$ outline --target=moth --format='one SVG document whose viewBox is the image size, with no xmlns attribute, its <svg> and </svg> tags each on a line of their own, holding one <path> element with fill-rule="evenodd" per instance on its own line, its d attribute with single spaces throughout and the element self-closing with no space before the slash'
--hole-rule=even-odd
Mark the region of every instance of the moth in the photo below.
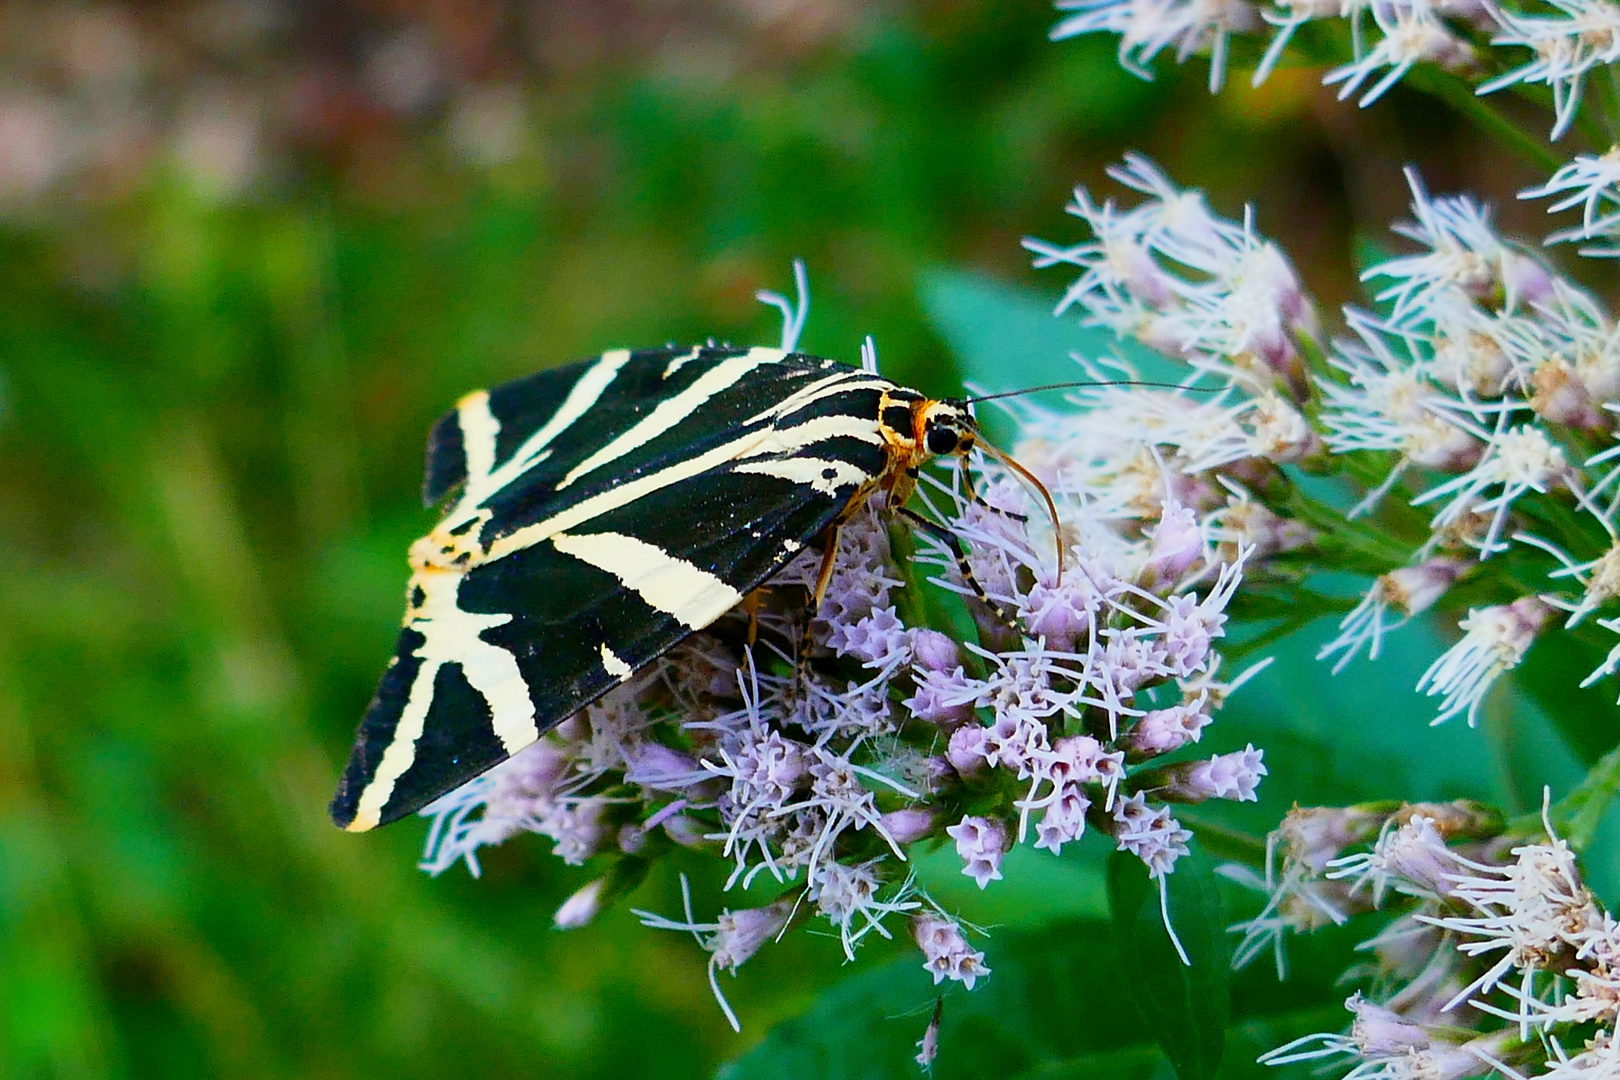
<svg viewBox="0 0 1620 1080">
<path fill-rule="evenodd" d="M 423 503 L 449 505 L 437 527 L 410 547 L 406 610 L 396 650 L 363 719 L 329 812 L 337 825 L 362 832 L 408 815 L 530 745 L 552 728 L 727 612 L 810 544 L 823 545 L 816 600 L 830 578 L 839 527 L 881 490 L 888 505 L 934 532 L 942 528 L 904 509 L 923 464 L 939 456 L 965 457 L 978 444 L 1028 477 L 1028 473 L 982 441 L 967 400 L 935 399 L 836 361 L 773 348 L 703 347 L 619 350 L 467 395 L 429 433 Z"/>
</svg>

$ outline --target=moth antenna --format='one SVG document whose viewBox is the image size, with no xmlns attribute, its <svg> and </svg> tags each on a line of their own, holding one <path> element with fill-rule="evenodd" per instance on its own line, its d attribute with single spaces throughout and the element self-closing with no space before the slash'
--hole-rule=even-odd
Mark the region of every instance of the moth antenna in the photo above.
<svg viewBox="0 0 1620 1080">
<path fill-rule="evenodd" d="M 961 400 L 971 404 L 1054 390 L 1078 388 L 1126 386 L 1145 387 L 1200 393 L 1219 393 L 1230 387 L 1199 387 L 1173 383 L 1144 380 L 1078 380 L 1047 384 L 1007 391 L 970 397 Z"/>
<path fill-rule="evenodd" d="M 999 462 L 1014 471 L 1036 490 L 1043 499 L 1053 527 L 1057 558 L 1058 584 L 1060 584 L 1064 569 L 1064 548 L 1061 530 L 1061 525 L 1054 501 L 1048 489 L 1035 475 L 1010 456 L 981 437 L 974 441 Z"/>
</svg>

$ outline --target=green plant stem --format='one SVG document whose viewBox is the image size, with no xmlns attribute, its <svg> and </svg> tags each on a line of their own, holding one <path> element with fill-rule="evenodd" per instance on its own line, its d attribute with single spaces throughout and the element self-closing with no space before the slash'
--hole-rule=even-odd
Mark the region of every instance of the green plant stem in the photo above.
<svg viewBox="0 0 1620 1080">
<path fill-rule="evenodd" d="M 1611 64 L 1604 67 L 1602 84 L 1603 119 L 1609 145 L 1620 145 L 1620 72 Z"/>
<path fill-rule="evenodd" d="M 1263 866 L 1266 852 L 1266 839 L 1232 827 L 1202 818 L 1196 811 L 1183 806 L 1176 809 L 1176 815 L 1185 825 L 1194 830 L 1200 843 L 1214 856 L 1241 861 L 1256 867 Z"/>
<path fill-rule="evenodd" d="M 1602 758 L 1571 793 L 1552 807 L 1548 815 L 1553 826 L 1577 853 L 1583 852 L 1590 844 L 1604 815 L 1620 790 L 1620 745 Z M 1509 832 L 1513 834 L 1528 834 L 1541 831 L 1540 814 L 1522 816 L 1510 824 Z"/>
<path fill-rule="evenodd" d="M 1347 518 L 1336 510 L 1309 496 L 1296 484 L 1289 489 L 1287 508 L 1293 516 L 1327 535 L 1332 535 L 1347 553 L 1357 553 L 1372 561 L 1393 568 L 1404 564 L 1415 544 L 1392 539 L 1383 528 L 1375 528 Z"/>
<path fill-rule="evenodd" d="M 1460 79 L 1428 66 L 1419 66 L 1408 75 L 1408 81 L 1416 88 L 1445 102 L 1475 126 L 1529 163 L 1549 174 L 1564 165 L 1564 159 L 1536 136 L 1529 134 L 1479 97 L 1470 85 Z"/>
</svg>

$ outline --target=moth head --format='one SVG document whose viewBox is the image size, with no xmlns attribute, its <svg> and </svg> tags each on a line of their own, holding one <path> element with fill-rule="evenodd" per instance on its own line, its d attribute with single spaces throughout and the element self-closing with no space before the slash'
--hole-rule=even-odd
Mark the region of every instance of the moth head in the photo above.
<svg viewBox="0 0 1620 1080">
<path fill-rule="evenodd" d="M 978 429 L 976 421 L 966 403 L 959 400 L 923 400 L 915 405 L 914 426 L 917 444 L 931 457 L 950 455 L 961 457 L 969 453 L 978 440 Z"/>
</svg>

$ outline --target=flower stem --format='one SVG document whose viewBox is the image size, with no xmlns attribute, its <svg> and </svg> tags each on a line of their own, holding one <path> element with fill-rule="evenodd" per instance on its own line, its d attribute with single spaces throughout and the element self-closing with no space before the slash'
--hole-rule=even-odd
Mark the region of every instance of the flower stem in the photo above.
<svg viewBox="0 0 1620 1080">
<path fill-rule="evenodd" d="M 1583 852 L 1590 844 L 1605 813 L 1620 791 L 1620 745 L 1602 758 L 1572 792 L 1552 807 L 1549 816 L 1553 826 L 1577 853 Z"/>
<path fill-rule="evenodd" d="M 1204 818 L 1196 810 L 1183 806 L 1178 808 L 1178 814 L 1183 823 L 1195 831 L 1201 844 L 1205 846 L 1211 854 L 1219 858 L 1239 860 L 1256 867 L 1263 866 L 1266 855 L 1266 839 L 1242 830 Z"/>
<path fill-rule="evenodd" d="M 1529 163 L 1549 174 L 1557 170 L 1563 163 L 1563 159 L 1539 138 L 1525 131 L 1479 97 L 1468 83 L 1440 71 L 1420 65 L 1409 74 L 1408 81 L 1415 87 L 1444 101 L 1482 131 L 1495 139 Z"/>
</svg>

